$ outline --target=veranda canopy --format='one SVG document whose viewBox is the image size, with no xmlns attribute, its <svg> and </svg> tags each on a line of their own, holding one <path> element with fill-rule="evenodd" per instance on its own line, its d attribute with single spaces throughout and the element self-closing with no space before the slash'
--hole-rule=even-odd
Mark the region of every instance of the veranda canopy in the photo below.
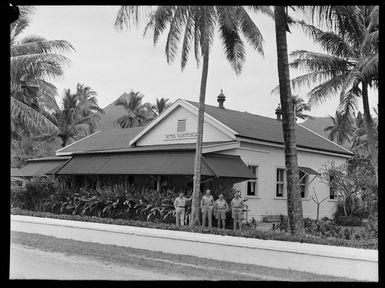
<svg viewBox="0 0 385 288">
<path fill-rule="evenodd" d="M 72 159 L 57 170 L 55 174 L 60 175 L 91 175 L 89 174 L 102 175 L 124 174 L 131 175 L 194 175 L 194 152 L 163 152 L 130 153 L 92 154 L 80 154 L 74 155 Z M 205 176 L 235 178 L 248 179 L 255 179 L 255 177 L 239 156 L 233 156 L 217 154 L 206 154 L 202 156 L 201 167 L 201 175 Z"/>
</svg>

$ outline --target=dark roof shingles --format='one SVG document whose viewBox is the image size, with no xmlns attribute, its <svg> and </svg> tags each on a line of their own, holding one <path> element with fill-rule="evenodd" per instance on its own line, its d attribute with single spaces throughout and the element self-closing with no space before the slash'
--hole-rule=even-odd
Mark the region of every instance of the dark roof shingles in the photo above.
<svg viewBox="0 0 385 288">
<path fill-rule="evenodd" d="M 57 152 L 64 153 L 69 153 L 96 150 L 107 150 L 120 149 L 124 147 L 129 147 L 130 140 L 134 138 L 138 133 L 144 129 L 144 127 L 136 127 L 134 128 L 119 129 L 103 130 L 98 132 L 86 138 L 81 139 L 80 141 L 68 146 Z"/>
<path fill-rule="evenodd" d="M 283 144 L 282 123 L 280 120 L 244 112 L 228 109 L 222 109 L 215 106 L 205 104 L 205 112 L 233 130 L 240 136 L 265 141 L 279 143 Z M 296 136 L 297 146 L 307 148 L 324 151 L 336 152 L 341 154 L 350 155 L 346 150 L 335 144 L 312 132 L 297 124 L 296 127 Z M 199 103 L 191 101 L 186 101 L 196 107 L 200 106 Z"/>
</svg>

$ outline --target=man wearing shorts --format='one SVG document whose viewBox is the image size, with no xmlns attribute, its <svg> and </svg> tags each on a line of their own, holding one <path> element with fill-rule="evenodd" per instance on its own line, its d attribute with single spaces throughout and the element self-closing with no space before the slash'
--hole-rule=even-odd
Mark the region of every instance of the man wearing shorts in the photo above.
<svg viewBox="0 0 385 288">
<path fill-rule="evenodd" d="M 225 227 L 226 212 L 228 208 L 228 205 L 226 201 L 223 197 L 223 194 L 219 194 L 219 199 L 216 200 L 214 204 L 214 207 L 215 215 L 217 219 L 217 226 L 219 230 L 220 228 L 220 223 L 222 219 L 222 228 L 224 231 Z"/>
<path fill-rule="evenodd" d="M 176 210 L 176 224 L 177 226 L 182 225 L 183 227 L 184 223 L 185 213 L 185 208 L 186 202 L 187 200 L 191 200 L 191 197 L 189 198 L 184 197 L 184 193 L 181 191 L 180 190 L 179 197 L 176 198 L 174 202 L 174 206 Z"/>
<path fill-rule="evenodd" d="M 206 189 L 206 194 L 202 197 L 201 201 L 202 219 L 202 226 L 205 227 L 206 225 L 206 218 L 208 218 L 208 225 L 211 229 L 212 225 L 212 210 L 214 202 L 213 196 L 209 194 L 211 193 L 210 189 Z"/>
<path fill-rule="evenodd" d="M 235 198 L 233 198 L 231 202 L 232 212 L 233 223 L 234 223 L 233 229 L 236 230 L 236 225 L 238 221 L 239 226 L 239 230 L 241 230 L 241 222 L 243 218 L 243 208 L 244 204 L 239 191 L 238 190 L 235 194 Z"/>
</svg>

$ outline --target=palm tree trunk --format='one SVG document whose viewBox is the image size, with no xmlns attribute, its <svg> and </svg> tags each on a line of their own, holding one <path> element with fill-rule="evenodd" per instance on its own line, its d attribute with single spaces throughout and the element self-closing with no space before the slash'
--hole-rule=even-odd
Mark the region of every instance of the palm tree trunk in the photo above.
<svg viewBox="0 0 385 288">
<path fill-rule="evenodd" d="M 200 225 L 199 214 L 200 199 L 201 165 L 202 151 L 203 131 L 204 121 L 205 99 L 207 80 L 208 75 L 209 53 L 209 45 L 208 36 L 205 28 L 203 35 L 203 62 L 201 82 L 199 103 L 198 122 L 197 133 L 196 150 L 194 164 L 193 192 L 192 197 L 191 218 L 190 225 Z M 206 8 L 205 6 L 203 14 L 204 20 L 203 18 L 204 24 L 206 21 Z"/>
<path fill-rule="evenodd" d="M 300 193 L 299 176 L 295 130 L 293 99 L 291 95 L 287 48 L 286 29 L 287 26 L 285 8 L 284 6 L 275 6 L 275 25 L 276 33 L 277 53 L 278 71 L 280 91 L 280 99 L 282 110 L 282 123 L 284 139 L 285 153 L 285 160 L 287 184 L 287 206 L 289 223 L 289 227 L 292 234 L 296 234 L 303 233 L 303 219 L 302 202 Z"/>
<path fill-rule="evenodd" d="M 365 81 L 362 84 L 362 98 L 363 102 L 364 120 L 364 124 L 366 132 L 368 144 L 369 144 L 370 152 L 370 161 L 375 171 L 376 179 L 376 183 L 378 186 L 378 152 L 375 137 L 374 125 L 373 120 L 370 113 L 370 109 L 368 97 L 368 85 Z"/>
</svg>

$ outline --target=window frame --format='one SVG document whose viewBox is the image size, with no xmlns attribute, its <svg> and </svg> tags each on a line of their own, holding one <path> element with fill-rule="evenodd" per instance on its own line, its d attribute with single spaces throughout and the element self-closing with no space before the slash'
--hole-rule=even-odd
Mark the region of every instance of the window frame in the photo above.
<svg viewBox="0 0 385 288">
<path fill-rule="evenodd" d="M 332 201 L 336 201 L 338 200 L 337 196 L 337 192 L 334 187 L 333 189 L 330 184 L 331 180 L 332 182 L 331 177 L 335 178 L 334 177 L 333 175 L 329 175 L 329 184 L 328 182 L 329 188 L 329 196 L 328 200 Z M 329 197 L 332 195 L 333 192 L 333 198 Z"/>
<path fill-rule="evenodd" d="M 187 131 L 187 119 L 183 118 L 184 119 L 177 119 L 177 122 L 176 133 L 183 133 Z M 182 121 L 184 121 L 184 131 L 179 131 L 179 123 Z"/>
<path fill-rule="evenodd" d="M 308 199 L 308 184 L 309 174 L 306 173 L 299 169 L 300 188 L 301 190 L 301 199 Z M 305 183 L 301 183 L 301 172 L 303 173 L 305 177 L 304 180 L 305 178 Z M 302 198 L 302 188 L 300 187 L 305 186 L 304 192 L 304 196 Z"/>
<path fill-rule="evenodd" d="M 246 181 L 246 183 L 245 196 L 249 198 L 260 198 L 259 191 L 259 170 L 260 165 L 257 163 L 248 163 L 247 165 L 250 170 L 250 167 L 255 167 L 256 169 L 255 173 L 256 179 L 254 180 L 250 180 Z M 255 194 L 253 195 L 249 195 L 248 193 L 249 183 L 254 183 Z"/>
<path fill-rule="evenodd" d="M 282 167 L 276 167 L 275 172 L 275 192 L 274 199 L 286 199 L 286 180 L 285 182 L 286 174 L 286 169 Z M 278 170 L 282 170 L 283 172 L 283 179 L 282 181 L 278 181 Z M 278 196 L 278 185 L 282 185 L 282 196 Z"/>
</svg>

